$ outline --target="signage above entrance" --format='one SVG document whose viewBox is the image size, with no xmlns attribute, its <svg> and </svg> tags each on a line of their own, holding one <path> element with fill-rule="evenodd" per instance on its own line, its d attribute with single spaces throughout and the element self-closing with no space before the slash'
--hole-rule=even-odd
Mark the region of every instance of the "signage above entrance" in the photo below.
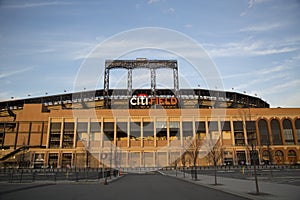
<svg viewBox="0 0 300 200">
<path fill-rule="evenodd" d="M 130 104 L 133 106 L 143 106 L 154 105 L 169 106 L 173 106 L 177 105 L 178 101 L 177 98 L 173 97 L 148 97 L 148 95 L 146 94 L 139 94 L 135 96 L 133 96 L 130 100 Z"/>
</svg>

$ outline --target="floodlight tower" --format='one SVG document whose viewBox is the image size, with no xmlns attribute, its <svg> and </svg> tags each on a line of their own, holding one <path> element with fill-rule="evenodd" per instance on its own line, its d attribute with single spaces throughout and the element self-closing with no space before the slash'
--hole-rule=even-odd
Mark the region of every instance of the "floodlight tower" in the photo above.
<svg viewBox="0 0 300 200">
<path fill-rule="evenodd" d="M 127 75 L 127 95 L 129 99 L 132 95 L 133 91 L 132 90 L 132 70 L 141 68 L 145 68 L 150 70 L 151 80 L 151 95 L 156 98 L 156 70 L 161 68 L 165 68 L 173 70 L 174 93 L 176 97 L 179 97 L 179 87 L 178 68 L 177 61 L 175 60 L 148 60 L 145 58 L 138 58 L 135 60 L 106 60 L 105 64 L 104 83 L 104 103 L 106 108 L 109 108 L 109 74 L 110 70 L 115 69 L 126 69 L 128 74 Z"/>
</svg>

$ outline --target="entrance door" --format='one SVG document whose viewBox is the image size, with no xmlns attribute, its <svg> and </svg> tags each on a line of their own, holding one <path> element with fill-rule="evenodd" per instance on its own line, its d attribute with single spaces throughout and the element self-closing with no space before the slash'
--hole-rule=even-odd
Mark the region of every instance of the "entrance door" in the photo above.
<svg viewBox="0 0 300 200">
<path fill-rule="evenodd" d="M 245 151 L 237 151 L 237 156 L 238 164 L 241 165 L 245 165 L 246 163 L 246 156 Z"/>
</svg>

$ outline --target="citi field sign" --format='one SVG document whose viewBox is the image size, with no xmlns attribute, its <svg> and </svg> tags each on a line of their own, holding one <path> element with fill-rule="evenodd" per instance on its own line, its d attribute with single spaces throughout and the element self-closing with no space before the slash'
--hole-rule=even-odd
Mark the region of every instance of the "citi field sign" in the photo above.
<svg viewBox="0 0 300 200">
<path fill-rule="evenodd" d="M 168 98 L 160 97 L 151 97 L 149 98 L 147 94 L 138 94 L 137 96 L 133 96 L 130 100 L 130 104 L 133 106 L 142 106 L 155 105 L 168 106 L 172 106 L 177 105 L 178 101 L 177 98 L 173 97 Z"/>
</svg>

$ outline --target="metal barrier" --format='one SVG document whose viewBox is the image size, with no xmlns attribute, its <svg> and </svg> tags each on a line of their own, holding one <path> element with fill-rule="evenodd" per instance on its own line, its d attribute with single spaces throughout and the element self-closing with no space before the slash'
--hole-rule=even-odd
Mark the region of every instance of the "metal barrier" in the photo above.
<svg viewBox="0 0 300 200">
<path fill-rule="evenodd" d="M 114 169 L 105 169 L 100 168 L 96 169 L 0 169 L 0 182 L 19 183 L 33 182 L 44 181 L 54 181 L 52 182 L 60 181 L 77 181 L 75 182 L 84 181 L 96 181 L 105 178 L 114 176 L 115 177 L 119 175 L 119 171 Z"/>
</svg>

